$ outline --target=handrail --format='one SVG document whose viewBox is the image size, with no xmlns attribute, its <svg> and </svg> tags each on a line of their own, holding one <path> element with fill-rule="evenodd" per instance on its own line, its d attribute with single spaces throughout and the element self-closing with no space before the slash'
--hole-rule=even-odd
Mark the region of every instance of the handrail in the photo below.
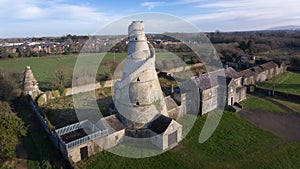
<svg viewBox="0 0 300 169">
<path fill-rule="evenodd" d="M 94 139 L 102 137 L 108 135 L 108 129 L 104 129 L 106 130 L 99 131 L 86 136 L 75 140 L 66 144 L 66 146 L 67 150 L 71 149 L 87 142 L 91 140 L 95 140 Z"/>
<path fill-rule="evenodd" d="M 70 133 L 71 132 L 79 129 L 82 128 L 82 125 L 87 122 L 89 121 L 87 120 L 86 120 L 73 124 L 60 128 L 54 131 L 60 136 L 63 135 L 67 133 Z"/>
</svg>

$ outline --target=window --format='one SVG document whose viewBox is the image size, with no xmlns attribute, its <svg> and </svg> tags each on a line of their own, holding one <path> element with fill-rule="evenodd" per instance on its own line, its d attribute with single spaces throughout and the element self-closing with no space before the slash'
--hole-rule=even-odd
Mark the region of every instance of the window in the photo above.
<svg viewBox="0 0 300 169">
<path fill-rule="evenodd" d="M 118 140 L 118 136 L 115 136 L 115 140 Z"/>
<path fill-rule="evenodd" d="M 140 80 L 138 76 L 137 80 L 139 83 Z"/>
<path fill-rule="evenodd" d="M 138 101 L 137 100 L 136 105 L 140 105 Z"/>
</svg>

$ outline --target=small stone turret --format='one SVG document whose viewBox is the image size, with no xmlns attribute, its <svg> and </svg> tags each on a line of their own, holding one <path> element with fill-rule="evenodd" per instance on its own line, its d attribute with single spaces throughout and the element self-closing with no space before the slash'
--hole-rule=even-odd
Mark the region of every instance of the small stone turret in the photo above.
<svg viewBox="0 0 300 169">
<path fill-rule="evenodd" d="M 23 82 L 22 87 L 22 91 L 24 95 L 29 95 L 34 99 L 39 96 L 40 92 L 41 93 L 39 89 L 38 84 L 30 68 L 30 66 L 28 66 L 25 68 Z"/>
</svg>

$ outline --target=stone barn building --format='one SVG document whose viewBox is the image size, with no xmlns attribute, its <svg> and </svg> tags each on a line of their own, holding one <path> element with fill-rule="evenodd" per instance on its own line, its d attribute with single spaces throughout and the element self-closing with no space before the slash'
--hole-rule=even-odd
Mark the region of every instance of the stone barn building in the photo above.
<svg viewBox="0 0 300 169">
<path fill-rule="evenodd" d="M 259 66 L 265 71 L 266 76 L 266 80 L 269 80 L 273 78 L 273 77 L 277 75 L 276 73 L 276 69 L 277 71 L 279 67 L 278 66 L 275 62 L 272 61 L 265 63 Z"/>
<path fill-rule="evenodd" d="M 246 99 L 246 87 L 242 85 L 242 78 L 233 68 L 229 67 L 230 68 L 225 69 L 225 73 L 227 86 L 227 105 L 232 106 L 234 106 L 235 103 L 238 103 Z"/>
<path fill-rule="evenodd" d="M 239 72 L 238 74 L 242 77 L 242 85 L 247 85 L 245 86 L 251 85 L 255 85 L 253 84 L 264 82 L 264 81 L 272 79 L 272 78 L 281 73 L 285 70 L 285 68 L 283 64 L 279 66 L 274 62 L 272 61 L 265 63 L 258 66 L 253 67 Z"/>
<path fill-rule="evenodd" d="M 238 72 L 239 76 L 242 77 L 242 84 L 245 85 L 254 85 L 256 81 L 255 80 L 256 75 L 255 72 L 250 69 L 248 69 Z"/>
<path fill-rule="evenodd" d="M 200 97 L 200 108 L 199 112 L 202 116 L 203 115 L 217 108 L 218 104 L 218 88 L 219 86 L 217 82 L 212 80 L 214 78 L 209 78 L 214 74 L 216 73 L 212 72 L 211 75 L 207 74 L 203 74 L 191 78 L 192 82 L 195 83 L 198 88 Z"/>
</svg>

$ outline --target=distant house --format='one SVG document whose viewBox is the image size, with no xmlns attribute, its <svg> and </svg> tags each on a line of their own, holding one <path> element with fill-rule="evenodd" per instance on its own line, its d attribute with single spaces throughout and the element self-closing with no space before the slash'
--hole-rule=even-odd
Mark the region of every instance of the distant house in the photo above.
<svg viewBox="0 0 300 169">
<path fill-rule="evenodd" d="M 251 60 L 256 60 L 256 57 L 253 55 L 248 58 Z"/>
<path fill-rule="evenodd" d="M 207 113 L 217 108 L 218 104 L 218 87 L 219 87 L 217 82 L 218 81 L 212 80 L 217 78 L 215 78 L 211 77 L 216 75 L 213 74 L 217 72 L 213 72 L 209 74 L 202 74 L 199 76 L 192 77 L 191 80 L 195 83 L 198 88 L 200 96 L 200 107 L 199 113 L 202 115 Z"/>
<path fill-rule="evenodd" d="M 35 52 L 39 52 L 40 49 L 38 45 L 34 45 L 33 47 L 32 45 L 32 51 Z"/>
<path fill-rule="evenodd" d="M 268 62 L 261 65 L 259 66 L 265 71 L 266 79 L 266 80 L 270 80 L 272 78 L 276 75 L 276 71 L 278 68 L 278 66 L 275 62 L 271 61 L 272 62 Z"/>
<path fill-rule="evenodd" d="M 264 81 L 269 80 L 275 76 L 283 72 L 284 70 L 284 66 L 282 65 L 279 67 L 275 62 L 272 61 L 253 67 L 242 71 L 238 73 L 242 78 L 242 85 L 253 85 L 257 83 L 260 83 Z"/>
<path fill-rule="evenodd" d="M 48 45 L 44 45 L 46 46 L 42 46 L 42 50 L 46 52 L 46 54 L 51 54 L 51 47 Z"/>
<path fill-rule="evenodd" d="M 221 89 L 219 82 L 221 76 L 222 78 L 222 73 L 223 69 L 221 69 L 216 71 L 204 74 L 197 76 L 191 78 L 191 81 L 194 82 L 199 90 L 200 100 L 200 108 L 199 112 L 202 116 L 203 115 L 218 108 L 219 104 L 219 99 L 221 99 L 220 94 L 220 87 Z M 242 77 L 231 67 L 224 69 L 225 74 L 226 84 L 226 105 L 233 106 L 234 104 L 246 99 L 246 89 L 247 88 L 242 85 Z"/>
<path fill-rule="evenodd" d="M 246 99 L 246 87 L 242 85 L 242 77 L 232 68 L 230 67 L 225 70 L 226 81 L 227 87 L 227 105 L 233 106 L 236 103 L 238 103 Z"/>
<path fill-rule="evenodd" d="M 17 46 L 14 46 L 10 48 L 9 53 L 16 53 L 17 51 Z"/>
<path fill-rule="evenodd" d="M 244 70 L 240 72 L 238 72 L 239 76 L 242 77 L 242 84 L 245 85 L 254 85 L 255 83 L 255 77 L 256 73 L 250 69 L 245 69 L 247 70 Z"/>
</svg>

